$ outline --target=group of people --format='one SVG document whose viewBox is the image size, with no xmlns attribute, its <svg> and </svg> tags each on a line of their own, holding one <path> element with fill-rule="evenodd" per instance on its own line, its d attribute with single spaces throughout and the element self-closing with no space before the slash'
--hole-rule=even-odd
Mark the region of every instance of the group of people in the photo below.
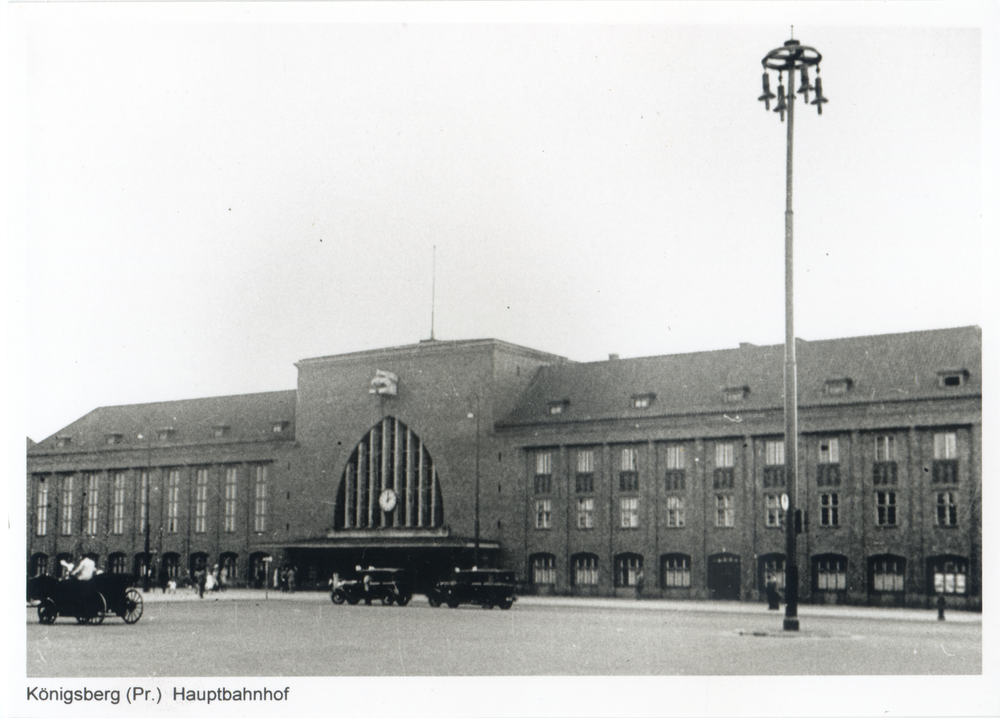
<svg viewBox="0 0 1000 718">
<path fill-rule="evenodd" d="M 275 586 L 280 587 L 282 592 L 294 593 L 297 587 L 297 568 L 293 565 L 285 565 L 275 570 Z"/>
<path fill-rule="evenodd" d="M 63 560 L 60 563 L 66 571 L 65 577 L 80 580 L 89 580 L 95 576 L 104 572 L 97 568 L 96 562 L 90 557 L 85 555 L 81 555 L 76 564 Z"/>
<path fill-rule="evenodd" d="M 225 571 L 220 568 L 219 564 L 215 564 L 210 572 L 205 564 L 198 563 L 192 576 L 193 584 L 197 589 L 199 598 L 203 598 L 206 591 L 225 591 L 227 587 L 228 577 Z"/>
</svg>

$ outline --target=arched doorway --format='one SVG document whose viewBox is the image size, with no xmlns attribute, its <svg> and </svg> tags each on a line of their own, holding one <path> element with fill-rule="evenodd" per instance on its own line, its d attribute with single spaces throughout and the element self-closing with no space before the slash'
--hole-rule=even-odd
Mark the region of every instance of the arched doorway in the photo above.
<svg viewBox="0 0 1000 718">
<path fill-rule="evenodd" d="M 707 583 L 711 598 L 718 600 L 740 600 L 740 572 L 741 564 L 739 555 L 727 553 L 721 553 L 709 556 L 707 566 Z"/>
</svg>

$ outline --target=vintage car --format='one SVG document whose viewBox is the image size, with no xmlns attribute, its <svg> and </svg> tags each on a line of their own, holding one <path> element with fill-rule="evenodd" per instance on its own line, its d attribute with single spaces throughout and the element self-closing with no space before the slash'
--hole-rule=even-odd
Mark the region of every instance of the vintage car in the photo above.
<svg viewBox="0 0 1000 718">
<path fill-rule="evenodd" d="M 516 599 L 515 592 L 515 580 L 513 571 L 494 569 L 473 568 L 468 570 L 456 569 L 454 574 L 438 582 L 434 588 L 428 592 L 428 599 L 431 607 L 437 607 L 444 603 L 453 609 L 464 603 L 480 605 L 485 609 L 492 609 L 495 605 L 504 610 L 510 609 Z"/>
<path fill-rule="evenodd" d="M 135 624 L 143 613 L 143 600 L 132 576 L 117 574 L 99 574 L 88 580 L 67 579 L 59 580 L 52 576 L 45 575 L 27 579 L 27 601 L 37 607 L 38 622 L 44 625 L 51 625 L 61 615 L 75 618 L 78 623 L 96 625 L 102 624 L 106 616 L 115 615 L 121 617 L 126 624 Z"/>
<path fill-rule="evenodd" d="M 379 601 L 383 606 L 395 603 L 400 606 L 406 606 L 412 598 L 412 580 L 408 570 L 396 568 L 377 568 L 373 567 L 363 568 L 359 566 L 356 569 L 356 578 L 345 580 L 338 580 L 334 585 L 331 592 L 331 600 L 338 605 L 345 603 L 354 605 L 364 600 L 367 605 L 374 601 Z"/>
</svg>

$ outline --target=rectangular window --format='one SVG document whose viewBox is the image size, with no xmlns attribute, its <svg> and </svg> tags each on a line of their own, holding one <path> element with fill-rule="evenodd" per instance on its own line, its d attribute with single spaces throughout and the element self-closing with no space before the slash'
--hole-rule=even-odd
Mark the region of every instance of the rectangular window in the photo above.
<svg viewBox="0 0 1000 718">
<path fill-rule="evenodd" d="M 875 437 L 875 458 L 876 462 L 891 462 L 896 460 L 895 451 L 895 437 L 891 435 L 880 435 Z"/>
<path fill-rule="evenodd" d="M 536 455 L 536 467 L 534 481 L 535 493 L 551 493 L 552 489 L 552 452 L 541 452 Z"/>
<path fill-rule="evenodd" d="M 685 491 L 686 479 L 685 471 L 681 469 L 675 469 L 673 470 L 667 470 L 665 478 L 665 490 L 670 491 Z"/>
<path fill-rule="evenodd" d="M 99 474 L 88 474 L 87 479 L 86 510 L 86 534 L 92 536 L 97 535 L 98 531 L 99 509 Z"/>
<path fill-rule="evenodd" d="M 621 456 L 619 480 L 619 487 L 621 491 L 638 491 L 639 487 L 639 480 L 637 466 L 637 451 L 633 448 L 623 448 L 621 451 Z"/>
<path fill-rule="evenodd" d="M 149 519 L 150 481 L 149 471 L 142 471 L 140 474 L 140 524 L 139 529 L 144 535 L 147 530 Z"/>
<path fill-rule="evenodd" d="M 590 585 L 594 586 L 598 585 L 599 579 L 596 556 L 579 556 L 574 559 L 574 585 Z"/>
<path fill-rule="evenodd" d="M 838 559 L 826 559 L 817 561 L 817 590 L 846 590 L 846 561 Z"/>
<path fill-rule="evenodd" d="M 691 584 L 691 572 L 690 559 L 685 556 L 677 556 L 664 559 L 663 566 L 663 577 L 665 588 L 689 588 Z"/>
<path fill-rule="evenodd" d="M 684 498 L 679 496 L 667 496 L 667 526 L 677 528 L 685 527 L 685 515 Z"/>
<path fill-rule="evenodd" d="M 667 446 L 666 459 L 667 466 L 665 480 L 665 489 L 668 491 L 683 491 L 685 488 L 685 465 L 684 450 L 683 446 Z"/>
<path fill-rule="evenodd" d="M 593 498 L 577 499 L 577 529 L 590 529 L 594 528 L 594 508 L 595 502 Z"/>
<path fill-rule="evenodd" d="M 780 496 L 776 494 L 765 494 L 766 520 L 766 526 L 771 527 L 780 527 L 784 525 L 785 513 L 780 506 Z"/>
<path fill-rule="evenodd" d="M 44 478 L 39 480 L 36 499 L 36 536 L 45 536 L 47 532 L 48 487 Z"/>
<path fill-rule="evenodd" d="M 820 513 L 821 525 L 834 527 L 839 526 L 839 497 L 837 493 L 824 493 L 820 495 Z"/>
<path fill-rule="evenodd" d="M 169 533 L 177 533 L 179 529 L 180 501 L 180 469 L 172 469 L 168 471 L 167 480 L 167 520 L 166 531 Z"/>
<path fill-rule="evenodd" d="M 126 476 L 124 472 L 115 472 L 113 480 L 113 523 L 112 530 L 114 534 L 119 535 L 124 534 L 125 516 L 125 492 Z"/>
<path fill-rule="evenodd" d="M 783 466 L 785 462 L 784 440 L 778 441 L 765 441 L 765 464 L 769 466 Z"/>
<path fill-rule="evenodd" d="M 533 571 L 533 584 L 555 584 L 556 580 L 555 558 L 551 555 L 535 556 L 532 563 Z"/>
<path fill-rule="evenodd" d="M 873 465 L 873 485 L 896 485 L 898 480 L 897 462 L 875 462 Z"/>
<path fill-rule="evenodd" d="M 207 513 L 209 470 L 206 468 L 200 468 L 196 470 L 195 493 L 195 533 L 205 533 L 207 528 Z"/>
<path fill-rule="evenodd" d="M 577 493 L 588 493 L 594 490 L 594 450 L 580 450 L 577 455 L 577 466 L 575 486 Z"/>
<path fill-rule="evenodd" d="M 817 486 L 839 486 L 841 482 L 840 473 L 840 464 L 827 464 L 821 463 L 817 465 Z"/>
<path fill-rule="evenodd" d="M 904 591 L 904 562 L 897 560 L 887 559 L 875 561 L 873 565 L 873 588 L 876 591 L 887 592 L 900 592 Z"/>
<path fill-rule="evenodd" d="M 967 564 L 963 561 L 944 560 L 935 562 L 933 566 L 933 577 L 935 594 L 966 594 Z"/>
<path fill-rule="evenodd" d="M 639 498 L 622 498 L 620 503 L 621 511 L 621 528 L 626 529 L 634 529 L 639 527 Z"/>
<path fill-rule="evenodd" d="M 268 494 L 267 469 L 266 465 L 257 465 L 254 467 L 255 475 L 255 497 L 254 520 L 254 528 L 255 532 L 262 532 L 266 531 L 266 525 L 268 502 Z"/>
<path fill-rule="evenodd" d="M 897 525 L 896 499 L 896 493 L 889 491 L 876 491 L 876 524 L 880 526 L 893 526 Z"/>
<path fill-rule="evenodd" d="M 716 521 L 716 527 L 735 527 L 735 517 L 734 496 L 726 494 L 716 495 L 716 506 L 717 508 Z"/>
<path fill-rule="evenodd" d="M 934 459 L 957 459 L 957 436 L 955 432 L 934 433 Z"/>
<path fill-rule="evenodd" d="M 535 503 L 536 525 L 536 529 L 551 529 L 551 500 L 545 499 L 543 500 L 537 500 Z"/>
<path fill-rule="evenodd" d="M 819 452 L 818 463 L 824 465 L 835 464 L 839 464 L 839 442 L 838 438 L 831 438 L 827 439 L 821 439 L 819 443 Z"/>
<path fill-rule="evenodd" d="M 74 478 L 71 474 L 62 478 L 60 500 L 60 533 L 65 536 L 72 535 L 73 511 L 73 486 Z"/>
<path fill-rule="evenodd" d="M 225 468 L 225 489 L 224 528 L 227 533 L 232 533 L 236 531 L 237 489 L 238 468 L 234 466 L 230 466 Z"/>
<path fill-rule="evenodd" d="M 954 492 L 939 492 L 937 495 L 937 512 L 936 523 L 938 526 L 949 527 L 957 526 L 957 494 Z"/>
<path fill-rule="evenodd" d="M 715 468 L 730 468 L 734 467 L 734 459 L 735 453 L 734 448 L 734 444 L 730 443 L 720 443 L 715 445 L 716 451 Z"/>
</svg>

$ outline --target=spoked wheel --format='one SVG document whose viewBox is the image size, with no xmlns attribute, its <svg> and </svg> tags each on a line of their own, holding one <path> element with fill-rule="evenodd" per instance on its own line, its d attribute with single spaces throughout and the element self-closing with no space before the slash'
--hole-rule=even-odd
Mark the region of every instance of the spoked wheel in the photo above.
<svg viewBox="0 0 1000 718">
<path fill-rule="evenodd" d="M 134 624 L 139 620 L 143 612 L 143 600 L 139 591 L 134 588 L 130 588 L 125 591 L 123 619 L 126 624 Z"/>
<path fill-rule="evenodd" d="M 411 601 L 412 596 L 408 594 L 403 594 L 397 598 L 397 604 L 402 607 L 407 605 Z"/>
<path fill-rule="evenodd" d="M 104 615 L 107 610 L 106 600 L 100 592 L 96 591 L 88 601 L 88 609 L 82 617 L 78 617 L 78 622 L 90 625 L 99 625 L 103 623 Z"/>
<path fill-rule="evenodd" d="M 55 603 L 51 598 L 46 598 L 41 601 L 37 608 L 37 612 L 39 623 L 45 625 L 49 625 L 53 624 L 58 616 L 58 611 Z"/>
<path fill-rule="evenodd" d="M 441 600 L 435 596 L 431 595 L 432 596 L 428 596 L 428 600 L 429 604 L 432 608 L 438 608 L 441 604 Z"/>
<path fill-rule="evenodd" d="M 335 592 L 331 594 L 331 599 L 334 604 L 341 605 L 345 602 L 345 595 L 341 592 Z"/>
</svg>

